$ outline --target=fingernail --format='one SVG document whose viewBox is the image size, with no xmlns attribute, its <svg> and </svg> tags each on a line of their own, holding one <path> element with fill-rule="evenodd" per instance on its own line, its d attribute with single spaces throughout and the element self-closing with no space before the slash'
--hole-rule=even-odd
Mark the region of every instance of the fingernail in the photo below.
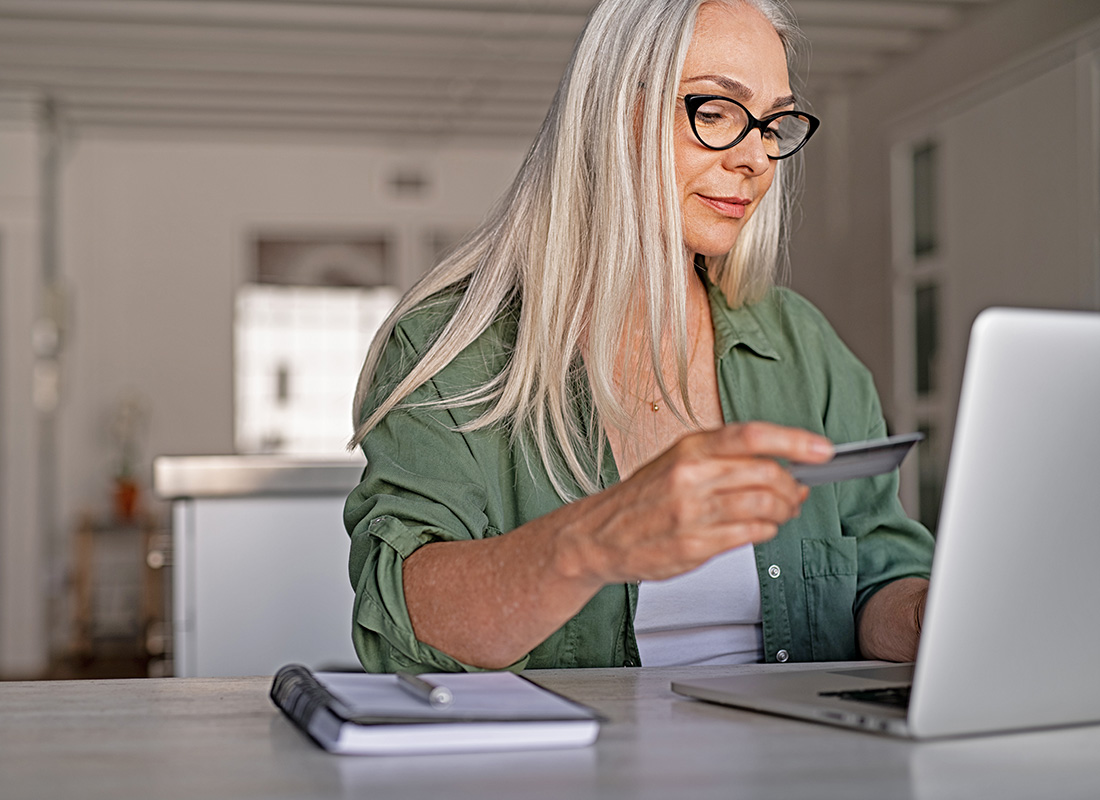
<svg viewBox="0 0 1100 800">
<path fill-rule="evenodd" d="M 827 440 L 819 439 L 812 441 L 810 449 L 815 454 L 832 456 L 834 453 L 834 447 L 832 443 Z"/>
</svg>

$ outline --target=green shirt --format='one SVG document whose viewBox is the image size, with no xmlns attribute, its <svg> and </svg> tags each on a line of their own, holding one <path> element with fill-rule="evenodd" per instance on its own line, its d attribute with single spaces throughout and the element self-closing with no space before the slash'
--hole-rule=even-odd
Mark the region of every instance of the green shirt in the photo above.
<svg viewBox="0 0 1100 800">
<path fill-rule="evenodd" d="M 409 668 L 448 672 L 475 669 L 415 639 L 402 589 L 402 561 L 420 546 L 437 541 L 478 539 L 503 534 L 562 505 L 536 453 L 497 427 L 459 434 L 454 428 L 478 415 L 478 409 L 396 409 L 362 443 L 367 460 L 362 481 L 345 503 L 345 523 L 351 537 L 350 577 L 355 590 L 352 640 L 367 671 L 392 671 Z M 797 517 L 781 527 L 776 537 L 753 548 L 760 581 L 764 650 L 766 661 L 821 661 L 859 658 L 854 620 L 873 592 L 898 578 L 929 575 L 934 540 L 924 528 L 906 516 L 897 499 L 897 473 L 815 487 Z M 887 432 L 872 378 L 812 304 L 789 290 L 775 288 L 759 303 L 731 310 L 718 288 L 709 287 L 721 408 L 726 422 L 762 420 L 820 432 L 837 443 L 882 437 Z M 640 665 L 633 625 L 637 585 L 605 585 L 579 613 L 517 663 L 515 669 Z M 500 372 L 515 336 L 514 318 L 496 323 L 447 367 L 414 393 L 412 401 L 452 397 Z M 454 306 L 439 304 L 410 313 L 398 325 L 386 349 L 368 411 L 420 357 Z M 604 486 L 619 481 L 605 441 Z M 584 383 L 576 412 L 582 421 L 592 399 Z"/>
</svg>

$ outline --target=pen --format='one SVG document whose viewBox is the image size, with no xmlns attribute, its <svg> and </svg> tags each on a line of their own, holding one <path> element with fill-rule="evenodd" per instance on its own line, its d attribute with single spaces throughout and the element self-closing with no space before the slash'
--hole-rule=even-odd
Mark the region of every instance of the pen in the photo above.
<svg viewBox="0 0 1100 800">
<path fill-rule="evenodd" d="M 450 689 L 445 686 L 413 674 L 405 672 L 397 672 L 396 676 L 400 687 L 407 692 L 418 698 L 427 702 L 434 708 L 441 709 L 450 706 L 453 701 L 453 694 Z"/>
</svg>

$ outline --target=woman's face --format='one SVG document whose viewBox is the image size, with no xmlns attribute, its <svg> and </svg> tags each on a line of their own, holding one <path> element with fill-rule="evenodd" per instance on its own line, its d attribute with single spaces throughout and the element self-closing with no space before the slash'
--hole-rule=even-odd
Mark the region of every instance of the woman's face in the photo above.
<svg viewBox="0 0 1100 800">
<path fill-rule="evenodd" d="M 742 228 L 755 211 L 774 180 L 775 164 L 765 154 L 759 129 L 751 132 L 735 147 L 719 151 L 708 149 L 694 136 L 681 98 L 687 94 L 716 94 L 738 100 L 757 118 L 794 107 L 784 49 L 776 31 L 758 11 L 744 4 L 712 3 L 701 7 L 679 85 L 679 99 L 674 133 L 676 176 L 683 217 L 685 245 L 691 253 L 717 257 L 731 251 Z"/>
</svg>

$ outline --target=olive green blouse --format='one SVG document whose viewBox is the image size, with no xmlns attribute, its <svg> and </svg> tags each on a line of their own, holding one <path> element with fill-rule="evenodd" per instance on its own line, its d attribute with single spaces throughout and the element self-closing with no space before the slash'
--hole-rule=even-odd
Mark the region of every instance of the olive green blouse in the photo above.
<svg viewBox="0 0 1100 800">
<path fill-rule="evenodd" d="M 355 590 L 352 636 L 358 655 L 367 671 L 423 670 L 458 671 L 475 669 L 415 639 L 402 588 L 402 561 L 424 543 L 499 536 L 562 505 L 535 450 L 501 427 L 458 433 L 456 427 L 478 416 L 479 408 L 435 409 L 402 407 L 390 413 L 363 441 L 367 462 L 360 485 L 348 496 L 344 517 L 351 539 L 350 578 Z M 874 592 L 898 578 L 929 575 L 934 541 L 926 529 L 906 516 L 897 498 L 897 473 L 887 475 L 814 487 L 798 518 L 783 525 L 774 539 L 754 547 L 760 583 L 764 649 L 766 661 L 821 661 L 859 658 L 854 620 Z M 801 296 L 777 287 L 758 303 L 731 310 L 719 289 L 708 287 L 715 333 L 715 358 L 723 417 L 728 422 L 761 420 L 813 430 L 839 443 L 885 436 L 886 428 L 870 373 L 843 344 L 821 314 Z M 638 588 L 633 584 L 605 585 L 577 615 L 514 665 L 513 669 L 638 666 L 640 661 L 632 624 Z M 501 371 L 515 338 L 515 319 L 501 319 L 412 397 L 413 403 L 456 396 Z M 454 308 L 444 301 L 418 310 L 401 320 L 384 353 L 374 391 L 362 411 L 369 411 L 419 358 Z M 619 481 L 606 441 L 599 480 L 604 487 Z M 592 399 L 583 379 L 575 411 L 582 426 Z"/>
</svg>

